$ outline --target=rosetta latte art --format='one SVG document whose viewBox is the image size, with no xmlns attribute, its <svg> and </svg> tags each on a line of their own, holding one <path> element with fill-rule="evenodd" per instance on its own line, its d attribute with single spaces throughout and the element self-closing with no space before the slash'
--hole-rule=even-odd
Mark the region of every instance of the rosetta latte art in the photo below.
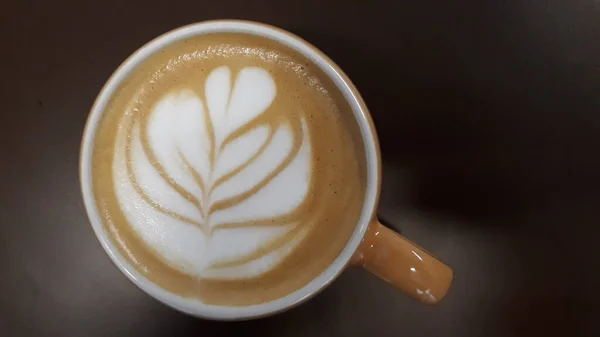
<svg viewBox="0 0 600 337">
<path fill-rule="evenodd" d="M 227 66 L 212 69 L 204 84 L 202 93 L 182 87 L 164 95 L 147 114 L 124 125 L 118 131 L 113 163 L 114 186 L 118 202 L 133 230 L 161 259 L 187 274 L 204 279 L 239 279 L 255 277 L 268 271 L 286 258 L 308 233 L 311 224 L 294 216 L 310 196 L 312 169 L 311 145 L 307 124 L 300 113 L 290 117 L 264 118 L 277 95 L 276 83 L 268 72 L 261 68 L 247 66 L 234 75 Z"/>
</svg>

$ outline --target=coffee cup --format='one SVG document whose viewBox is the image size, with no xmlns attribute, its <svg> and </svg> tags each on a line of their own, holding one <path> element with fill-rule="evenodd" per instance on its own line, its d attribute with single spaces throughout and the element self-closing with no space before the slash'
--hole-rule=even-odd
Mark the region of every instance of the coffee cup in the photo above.
<svg viewBox="0 0 600 337">
<path fill-rule="evenodd" d="M 106 253 L 123 274 L 140 289 L 168 306 L 197 317 L 221 320 L 236 320 L 262 317 L 287 310 L 309 299 L 334 281 L 347 268 L 359 265 L 424 304 L 437 304 L 446 294 L 454 276 L 451 269 L 418 246 L 381 224 L 375 215 L 381 186 L 381 157 L 376 131 L 368 110 L 354 84 L 334 62 L 311 44 L 282 29 L 256 22 L 221 20 L 192 24 L 164 34 L 139 49 L 118 68 L 103 87 L 91 109 L 81 143 L 80 176 L 84 203 L 93 229 Z M 199 148 L 185 149 L 193 143 L 206 144 L 206 157 L 196 158 Z M 340 118 L 351 120 L 350 132 L 334 127 Z M 280 164 L 269 164 L 268 152 L 281 153 Z M 255 178 L 256 183 L 239 193 L 234 188 Z M 245 171 L 242 181 L 218 190 Z M 275 206 L 288 207 L 283 216 L 275 215 Z M 197 74 L 201 81 L 182 79 L 187 73 Z M 319 225 L 325 222 L 335 222 L 334 215 L 345 226 Z M 231 166 L 225 158 L 231 158 L 232 168 L 219 174 L 217 168 Z M 247 214 L 273 212 L 248 220 Z M 201 250 L 208 258 L 194 259 Z M 151 112 L 136 117 L 144 108 Z M 163 53 L 184 57 L 161 57 Z M 222 117 L 215 111 L 224 106 Z M 230 118 L 229 122 L 217 123 L 219 119 Z M 205 140 L 193 138 L 206 133 Z"/>
</svg>

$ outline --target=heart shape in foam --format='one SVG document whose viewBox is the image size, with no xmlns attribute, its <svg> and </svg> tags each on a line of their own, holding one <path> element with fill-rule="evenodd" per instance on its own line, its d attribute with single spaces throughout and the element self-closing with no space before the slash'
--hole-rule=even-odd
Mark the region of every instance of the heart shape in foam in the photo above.
<svg viewBox="0 0 600 337">
<path fill-rule="evenodd" d="M 254 67 L 243 68 L 236 74 L 233 86 L 231 70 L 223 65 L 211 71 L 204 83 L 204 96 L 189 88 L 180 88 L 164 95 L 145 118 L 137 119 L 118 131 L 113 166 L 113 175 L 117 197 L 128 222 L 149 248 L 169 264 L 188 274 L 207 279 L 235 279 L 255 277 L 268 271 L 286 258 L 306 235 L 311 225 L 296 220 L 294 214 L 307 199 L 312 177 L 311 145 L 307 125 L 302 117 L 292 118 L 290 114 L 271 111 L 277 95 L 276 83 L 265 69 Z"/>
</svg>

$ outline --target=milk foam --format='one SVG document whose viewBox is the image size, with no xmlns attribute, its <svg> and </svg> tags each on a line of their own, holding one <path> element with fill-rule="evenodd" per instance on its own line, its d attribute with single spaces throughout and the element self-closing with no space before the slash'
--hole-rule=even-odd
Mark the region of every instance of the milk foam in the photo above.
<svg viewBox="0 0 600 337">
<path fill-rule="evenodd" d="M 267 71 L 257 67 L 246 67 L 233 76 L 229 67 L 223 66 L 211 71 L 205 82 L 203 98 L 192 90 L 184 88 L 165 94 L 154 107 L 146 122 L 135 120 L 130 127 L 123 125 L 118 130 L 113 165 L 113 177 L 117 200 L 127 220 L 137 235 L 165 261 L 187 274 L 206 279 L 242 279 L 258 276 L 272 269 L 288 256 L 307 234 L 309 226 L 294 221 L 278 226 L 264 225 L 266 220 L 293 212 L 307 198 L 312 172 L 311 147 L 307 124 L 301 120 L 301 133 L 296 135 L 291 123 L 259 124 L 248 130 L 242 129 L 266 111 L 277 96 L 276 83 Z M 283 244 L 273 245 L 277 240 L 289 236 Z M 301 138 L 299 150 L 293 145 Z"/>
</svg>

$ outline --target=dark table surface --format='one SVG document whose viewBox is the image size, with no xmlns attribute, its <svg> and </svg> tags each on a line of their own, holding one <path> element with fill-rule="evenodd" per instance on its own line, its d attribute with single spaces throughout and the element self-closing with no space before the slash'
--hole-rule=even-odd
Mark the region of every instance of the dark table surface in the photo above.
<svg viewBox="0 0 600 337">
<path fill-rule="evenodd" d="M 598 242 L 600 231 L 600 6 L 599 1 L 356 1 L 177 1 L 155 0 L 133 1 L 109 0 L 90 2 L 57 0 L 6 2 L 0 6 L 0 181 L 0 336 L 357 336 L 600 336 L 599 310 L 600 264 Z M 349 270 L 315 299 L 282 315 L 255 321 L 228 323 L 199 320 L 171 310 L 141 292 L 114 267 L 95 238 L 84 211 L 78 184 L 78 154 L 80 137 L 91 103 L 112 71 L 135 49 L 159 34 L 188 23 L 217 18 L 239 18 L 266 22 L 285 28 L 309 40 L 335 60 L 355 82 L 371 110 L 380 135 L 383 154 L 383 187 L 379 215 L 398 230 L 454 267 L 456 281 L 446 299 L 437 307 L 425 307 L 361 270 Z"/>
</svg>

